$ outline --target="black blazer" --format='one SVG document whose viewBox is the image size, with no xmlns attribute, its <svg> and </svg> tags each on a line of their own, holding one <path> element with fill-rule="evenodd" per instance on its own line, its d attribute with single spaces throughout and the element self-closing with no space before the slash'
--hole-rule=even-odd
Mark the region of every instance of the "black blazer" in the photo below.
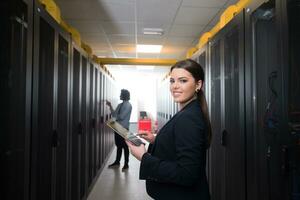
<svg viewBox="0 0 300 200">
<path fill-rule="evenodd" d="M 147 192 L 152 198 L 159 200 L 169 199 L 176 200 L 209 200 L 210 198 L 205 168 L 206 164 L 207 136 L 207 129 L 203 119 L 200 104 L 198 100 L 193 100 L 169 120 L 166 124 L 159 132 L 154 143 L 143 156 L 141 161 L 140 172 L 140 179 L 145 179 Z"/>
</svg>

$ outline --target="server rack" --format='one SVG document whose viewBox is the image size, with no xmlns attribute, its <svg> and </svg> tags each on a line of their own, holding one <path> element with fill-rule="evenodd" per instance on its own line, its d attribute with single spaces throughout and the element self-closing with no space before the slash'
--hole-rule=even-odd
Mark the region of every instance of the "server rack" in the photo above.
<svg viewBox="0 0 300 200">
<path fill-rule="evenodd" d="M 80 199 L 81 167 L 81 139 L 83 132 L 83 127 L 81 119 L 81 86 L 82 82 L 81 77 L 82 79 L 81 72 L 81 55 L 82 53 L 80 49 L 76 44 L 72 43 L 72 50 L 71 54 L 72 60 L 72 70 L 71 74 L 72 86 L 71 85 L 72 91 L 72 99 L 71 103 L 72 107 L 72 112 L 70 113 L 72 117 L 71 140 L 71 173 L 70 179 L 71 186 L 70 184 L 71 199 L 78 200 Z"/>
<path fill-rule="evenodd" d="M 0 139 L 0 154 L 1 168 L 0 172 L 1 180 L 1 198 L 6 199 L 26 200 L 29 199 L 30 175 L 30 141 L 31 123 L 30 119 L 31 113 L 31 95 L 32 51 L 32 2 L 27 0 L 14 0 L 12 1 L 1 1 L 1 31 L 0 35 L 1 45 L 0 49 L 1 75 L 1 89 L 2 93 L 1 108 L 1 112 L 0 116 L 2 129 Z"/>
<path fill-rule="evenodd" d="M 80 190 L 80 197 L 81 199 L 85 198 L 85 192 L 88 186 L 87 185 L 87 171 L 86 173 L 87 165 L 87 134 L 89 129 L 88 124 L 88 95 L 89 88 L 88 87 L 88 70 L 89 68 L 87 64 L 87 57 L 81 55 L 82 60 L 81 58 L 82 64 L 81 62 L 82 68 L 82 82 L 81 93 L 82 97 L 81 106 L 81 117 L 83 130 L 81 140 L 81 165 L 80 170 L 81 168 L 80 177 L 81 175 Z"/>
<path fill-rule="evenodd" d="M 69 165 L 69 151 L 70 119 L 68 114 L 70 111 L 70 56 L 70 35 L 62 30 L 58 25 L 42 7 L 36 1 L 34 4 L 34 44 L 33 79 L 33 95 L 32 136 L 32 176 L 31 178 L 33 187 L 31 193 L 32 199 L 39 199 L 43 198 L 50 199 L 67 199 L 69 193 L 67 172 Z"/>
<path fill-rule="evenodd" d="M 94 142 L 95 128 L 94 109 L 95 95 L 94 97 L 95 89 L 95 69 L 93 65 L 89 59 L 90 73 L 90 88 L 89 107 L 90 105 L 89 114 L 89 125 L 90 129 L 88 133 L 88 146 L 87 144 L 89 155 L 88 160 L 89 158 L 88 179 L 88 185 L 90 185 L 92 181 L 94 173 L 93 174 L 94 168 L 94 159 L 93 161 L 94 153 L 94 145 L 93 140 Z"/>
<path fill-rule="evenodd" d="M 70 75 L 71 77 L 70 62 L 70 52 L 71 48 L 70 41 L 70 35 L 65 33 L 58 33 L 58 58 L 57 81 L 57 124 L 58 142 L 58 146 L 56 154 L 57 159 L 56 164 L 57 171 L 56 174 L 56 199 L 69 199 L 69 188 L 68 175 L 70 159 L 70 152 L 69 154 L 71 131 L 70 133 L 71 123 L 69 114 L 72 108 L 70 103 L 71 99 L 71 82 Z"/>
<path fill-rule="evenodd" d="M 282 83 L 281 110 L 279 121 L 281 143 L 280 144 L 280 167 L 281 171 L 280 176 L 281 183 L 278 185 L 283 189 L 281 193 L 281 197 L 296 200 L 300 199 L 300 134 L 300 104 L 299 99 L 300 95 L 299 84 L 299 48 L 300 42 L 298 38 L 299 32 L 299 19 L 300 3 L 298 0 L 280 1 L 276 0 L 276 15 L 280 16 L 278 22 L 278 33 L 279 43 L 278 54 L 280 55 L 278 59 L 280 64 L 280 71 L 282 74 L 279 79 Z"/>
<path fill-rule="evenodd" d="M 94 124 L 95 130 L 94 153 L 94 174 L 96 175 L 98 170 L 100 169 L 100 164 L 99 159 L 100 161 L 99 155 L 99 151 L 100 131 L 99 126 L 100 102 L 100 87 L 99 89 L 100 84 L 99 79 L 100 81 L 99 75 L 100 75 L 99 71 L 97 67 L 95 67 L 95 96 L 94 115 Z"/>
<path fill-rule="evenodd" d="M 244 78 L 243 80 L 244 72 L 244 32 L 243 13 L 240 13 L 209 42 L 210 54 L 209 68 L 210 72 L 210 100 L 209 102 L 211 114 L 212 132 L 213 136 L 209 156 L 210 166 L 212 166 L 209 177 L 211 187 L 212 199 L 245 199 L 245 182 L 244 178 L 245 170 L 244 141 L 245 143 L 244 134 Z M 214 167 L 216 166 L 224 166 L 222 167 Z"/>
<path fill-rule="evenodd" d="M 100 161 L 101 163 L 104 162 L 104 157 L 105 153 L 104 148 L 104 109 L 105 105 L 104 92 L 104 76 L 103 71 L 100 70 L 100 102 L 100 131 L 100 159 L 101 157 Z"/>
<path fill-rule="evenodd" d="M 108 155 L 112 148 L 112 143 L 106 143 L 112 140 L 112 132 L 108 130 L 104 135 L 100 128 L 106 122 L 99 123 L 104 106 L 100 99 L 105 98 L 103 90 L 114 81 L 110 79 L 102 85 L 102 78 L 107 76 L 105 71 L 101 70 L 83 50 L 72 41 L 71 37 L 45 10 L 38 1 L 20 0 L 0 2 L 4 12 L 1 21 L 4 28 L 1 32 L 1 80 L 1 88 L 5 97 L 1 103 L 2 110 L 1 117 L 4 127 L 1 137 L 1 178 L 4 187 L 1 187 L 1 199 L 78 199 L 86 199 L 89 191 L 103 167 Z"/>
<path fill-rule="evenodd" d="M 280 71 L 278 63 L 278 54 L 277 49 L 278 45 L 276 31 L 275 2 L 271 1 L 265 4 L 259 4 L 255 7 L 251 7 L 246 14 L 246 35 L 247 39 L 246 58 L 247 74 L 246 78 L 247 112 L 247 156 L 248 198 L 263 199 L 285 199 L 281 197 L 282 191 L 278 184 L 279 178 L 278 173 L 280 169 L 279 161 L 280 157 L 279 147 L 280 139 L 276 129 L 270 130 L 267 121 L 269 117 L 268 108 L 268 103 L 272 110 L 276 108 L 276 112 L 272 113 L 278 116 L 280 111 L 278 105 L 281 104 L 276 96 L 279 95 L 281 88 L 281 82 L 278 78 Z M 252 185 L 254 181 L 256 184 Z"/>
</svg>

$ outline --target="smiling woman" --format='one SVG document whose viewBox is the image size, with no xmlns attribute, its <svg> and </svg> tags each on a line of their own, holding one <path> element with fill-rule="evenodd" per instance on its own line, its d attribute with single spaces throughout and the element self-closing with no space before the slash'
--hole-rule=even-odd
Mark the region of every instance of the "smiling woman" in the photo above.
<svg viewBox="0 0 300 200">
<path fill-rule="evenodd" d="M 159 132 L 156 137 L 150 132 L 145 131 L 138 133 L 141 137 L 147 140 L 151 143 L 146 153 L 144 145 L 137 147 L 128 142 L 127 143 L 131 150 L 131 152 L 137 159 L 141 161 L 140 172 L 140 179 L 146 180 L 146 186 L 147 192 L 153 199 L 194 199 L 209 200 L 210 196 L 208 186 L 205 169 L 206 163 L 206 152 L 210 142 L 211 134 L 210 122 L 207 116 L 207 105 L 201 89 L 204 78 L 204 73 L 202 68 L 199 64 L 192 60 L 187 59 L 176 63 L 171 69 L 170 90 L 174 98 L 175 102 L 179 103 L 180 109 Z"/>
</svg>

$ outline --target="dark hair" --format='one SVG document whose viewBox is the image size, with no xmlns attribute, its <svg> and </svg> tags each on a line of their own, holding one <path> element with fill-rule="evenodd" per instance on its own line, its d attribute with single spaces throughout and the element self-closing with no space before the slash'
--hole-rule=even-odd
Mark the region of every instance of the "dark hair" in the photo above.
<svg viewBox="0 0 300 200">
<path fill-rule="evenodd" d="M 121 90 L 120 99 L 126 101 L 130 100 L 130 92 L 128 90 L 124 89 Z"/>
<path fill-rule="evenodd" d="M 172 72 L 173 69 L 178 68 L 184 69 L 191 73 L 196 82 L 200 81 L 198 80 L 202 80 L 203 83 L 204 81 L 204 71 L 200 64 L 199 64 L 195 61 L 191 59 L 184 59 L 186 60 L 179 61 L 172 66 L 170 71 Z M 208 146 L 211 142 L 212 133 L 211 126 L 211 125 L 208 112 L 208 108 L 204 93 L 202 89 L 202 87 L 197 93 L 197 97 L 200 102 L 201 109 L 204 117 L 205 122 L 207 126 L 208 132 L 208 138 L 207 136 L 208 142 Z"/>
</svg>

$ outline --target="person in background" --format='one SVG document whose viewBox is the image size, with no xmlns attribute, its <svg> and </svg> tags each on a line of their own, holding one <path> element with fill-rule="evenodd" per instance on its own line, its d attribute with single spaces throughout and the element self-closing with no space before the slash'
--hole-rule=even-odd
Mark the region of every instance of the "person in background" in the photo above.
<svg viewBox="0 0 300 200">
<path fill-rule="evenodd" d="M 135 146 L 126 140 L 132 154 L 141 161 L 140 168 L 139 178 L 146 181 L 146 189 L 148 194 L 155 199 L 165 199 L 180 200 L 184 199 L 191 200 L 209 200 L 210 196 L 206 173 L 206 153 L 211 141 L 211 128 L 206 100 L 203 92 L 204 72 L 201 66 L 196 62 L 190 59 L 176 62 L 171 68 L 170 81 L 170 91 L 175 101 L 179 104 L 180 110 L 163 126 L 155 137 L 152 133 L 144 131 L 138 134 L 150 143 L 147 153 L 144 145 Z"/>
<path fill-rule="evenodd" d="M 129 131 L 129 122 L 131 114 L 132 108 L 132 106 L 129 101 L 130 99 L 130 93 L 127 89 L 122 89 L 121 92 L 120 96 L 120 100 L 122 100 L 122 103 L 118 104 L 117 108 L 114 110 L 111 104 L 111 102 L 107 101 L 106 100 L 106 105 L 109 106 L 112 115 L 116 120 L 119 123 L 125 128 Z M 129 168 L 129 150 L 127 145 L 125 141 L 121 136 L 116 133 L 115 134 L 115 144 L 117 147 L 117 152 L 115 161 L 111 164 L 109 166 L 110 168 L 115 167 L 119 167 L 122 153 L 122 149 L 124 149 L 124 157 L 125 162 L 123 167 L 122 170 L 125 170 Z"/>
</svg>

